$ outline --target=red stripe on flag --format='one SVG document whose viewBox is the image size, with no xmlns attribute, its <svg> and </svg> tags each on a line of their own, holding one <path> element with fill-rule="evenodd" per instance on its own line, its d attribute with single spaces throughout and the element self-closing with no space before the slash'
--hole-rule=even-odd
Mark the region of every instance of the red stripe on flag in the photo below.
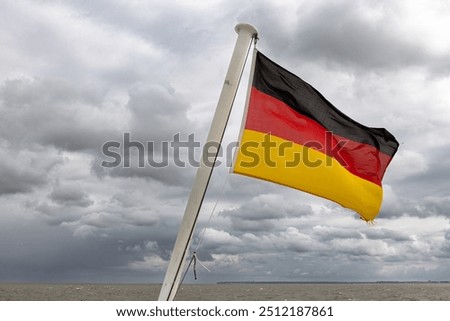
<svg viewBox="0 0 450 321">
<path fill-rule="evenodd" d="M 364 179 L 381 186 L 381 181 L 386 169 L 392 158 L 388 155 L 380 151 L 372 145 L 364 144 L 334 134 L 315 121 L 301 114 L 281 101 L 252 87 L 245 128 L 256 131 L 273 135 L 295 143 L 313 148 L 334 158 L 344 167 L 350 172 Z"/>
</svg>

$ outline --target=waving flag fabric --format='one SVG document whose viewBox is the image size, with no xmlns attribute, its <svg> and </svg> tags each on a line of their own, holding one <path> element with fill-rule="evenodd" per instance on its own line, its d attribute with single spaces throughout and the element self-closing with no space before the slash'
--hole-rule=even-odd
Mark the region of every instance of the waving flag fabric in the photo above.
<svg viewBox="0 0 450 321">
<path fill-rule="evenodd" d="M 367 221 L 373 220 L 379 212 L 383 198 L 382 179 L 387 168 L 398 148 L 398 143 L 394 136 L 385 129 L 366 127 L 346 116 L 321 95 L 318 91 L 298 77 L 270 60 L 257 51 L 252 85 L 240 140 L 240 147 L 232 170 L 236 173 L 266 180 L 298 189 L 333 201 L 360 214 L 361 218 Z"/>
</svg>

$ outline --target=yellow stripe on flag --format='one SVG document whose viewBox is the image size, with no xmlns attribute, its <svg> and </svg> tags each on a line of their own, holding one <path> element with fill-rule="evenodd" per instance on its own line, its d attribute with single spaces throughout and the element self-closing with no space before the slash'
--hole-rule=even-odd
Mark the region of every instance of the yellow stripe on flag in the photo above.
<svg viewBox="0 0 450 321">
<path fill-rule="evenodd" d="M 363 179 L 351 173 L 335 159 L 315 149 L 291 142 L 275 136 L 246 129 L 244 129 L 234 167 L 234 172 L 240 174 L 262 179 L 294 188 L 331 200 L 345 207 L 356 211 L 367 221 L 373 220 L 379 212 L 383 195 L 383 191 L 381 187 L 369 181 Z"/>
</svg>

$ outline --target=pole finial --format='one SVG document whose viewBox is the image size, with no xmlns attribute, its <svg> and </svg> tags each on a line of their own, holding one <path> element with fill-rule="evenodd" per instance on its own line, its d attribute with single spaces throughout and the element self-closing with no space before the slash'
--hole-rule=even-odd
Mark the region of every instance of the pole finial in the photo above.
<svg viewBox="0 0 450 321">
<path fill-rule="evenodd" d="M 251 34 L 252 38 L 257 38 L 258 36 L 258 32 L 256 28 L 253 25 L 245 23 L 240 23 L 235 26 L 235 30 L 238 34 L 242 32 L 246 32 L 250 34 Z"/>
</svg>

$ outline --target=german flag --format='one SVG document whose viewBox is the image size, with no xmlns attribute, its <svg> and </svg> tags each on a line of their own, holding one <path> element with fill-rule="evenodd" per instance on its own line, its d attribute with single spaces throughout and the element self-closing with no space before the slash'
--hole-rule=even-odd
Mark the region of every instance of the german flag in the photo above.
<svg viewBox="0 0 450 321">
<path fill-rule="evenodd" d="M 360 214 L 365 221 L 372 221 L 377 215 L 380 209 L 383 195 L 382 178 L 399 145 L 395 137 L 384 128 L 373 128 L 367 127 L 353 120 L 341 112 L 310 85 L 295 75 L 270 60 L 257 51 L 252 83 L 246 108 L 246 113 L 240 139 L 240 147 L 232 170 L 236 173 L 266 180 L 301 190 L 333 201 Z"/>
</svg>

